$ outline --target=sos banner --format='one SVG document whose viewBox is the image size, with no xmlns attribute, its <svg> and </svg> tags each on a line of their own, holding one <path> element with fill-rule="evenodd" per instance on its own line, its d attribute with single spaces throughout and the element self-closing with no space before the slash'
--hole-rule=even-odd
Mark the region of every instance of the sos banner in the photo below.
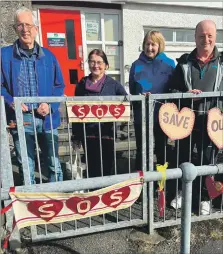
<svg viewBox="0 0 223 254">
<path fill-rule="evenodd" d="M 87 122 L 125 122 L 130 121 L 130 103 L 128 102 L 122 102 L 120 105 L 120 102 L 101 102 L 95 101 L 89 102 L 77 102 L 71 101 L 73 102 L 68 102 L 66 103 L 69 122 L 82 122 L 80 123 Z"/>
<path fill-rule="evenodd" d="M 15 222 L 19 229 L 29 226 L 42 224 L 57 223 L 85 218 L 107 213 L 118 210 L 130 207 L 138 198 L 142 190 L 143 180 L 142 176 L 122 182 L 93 192 L 85 193 L 25 193 L 11 192 L 9 193 L 12 200 L 12 205 L 15 217 Z M 6 206 L 6 211 L 10 210 Z"/>
</svg>

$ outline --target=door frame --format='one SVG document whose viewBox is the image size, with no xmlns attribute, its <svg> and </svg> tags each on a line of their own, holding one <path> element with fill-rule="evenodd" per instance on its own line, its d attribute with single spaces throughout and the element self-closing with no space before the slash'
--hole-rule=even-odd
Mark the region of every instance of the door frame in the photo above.
<svg viewBox="0 0 223 254">
<path fill-rule="evenodd" d="M 41 5 L 34 5 L 33 7 L 34 11 L 32 11 L 36 14 L 39 24 L 39 32 L 37 38 L 36 38 L 40 45 L 43 46 L 42 39 L 41 21 L 40 16 L 40 10 L 42 9 L 63 10 L 67 10 L 71 11 L 73 10 L 80 11 L 81 20 L 82 38 L 83 53 L 84 65 L 84 75 L 88 75 L 87 52 L 87 48 L 85 28 L 85 13 L 87 12 L 91 13 L 108 14 L 114 14 L 119 15 L 119 37 L 123 42 L 123 23 L 122 10 L 114 9 L 92 8 L 81 7 L 67 6 L 63 6 Z M 108 71 L 108 75 L 113 74 L 120 75 L 120 82 L 124 87 L 124 65 L 123 67 L 124 61 L 124 44 L 120 48 L 120 71 Z M 117 45 L 117 42 L 109 41 L 109 45 Z M 103 20 L 105 20 L 101 18 L 101 29 L 104 25 L 104 23 Z M 103 49 L 105 42 L 102 38 L 102 48 Z M 94 44 L 94 41 L 92 41 L 92 44 Z M 102 32 L 102 37 L 104 36 Z"/>
</svg>

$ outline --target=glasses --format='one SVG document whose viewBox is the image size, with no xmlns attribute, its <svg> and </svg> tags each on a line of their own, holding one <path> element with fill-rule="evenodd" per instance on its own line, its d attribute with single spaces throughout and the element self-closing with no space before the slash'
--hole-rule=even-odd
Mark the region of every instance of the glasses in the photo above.
<svg viewBox="0 0 223 254">
<path fill-rule="evenodd" d="M 98 66 L 102 66 L 104 63 L 104 61 L 96 61 L 90 60 L 89 63 L 90 66 L 95 66 L 97 63 Z"/>
<path fill-rule="evenodd" d="M 20 31 L 22 30 L 26 27 L 29 31 L 30 30 L 36 25 L 25 23 L 21 23 L 16 25 L 15 26 L 19 32 Z"/>
</svg>

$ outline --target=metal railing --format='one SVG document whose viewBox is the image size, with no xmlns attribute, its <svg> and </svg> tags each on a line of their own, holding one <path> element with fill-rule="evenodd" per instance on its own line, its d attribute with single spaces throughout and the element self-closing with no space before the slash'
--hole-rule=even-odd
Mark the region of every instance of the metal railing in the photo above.
<svg viewBox="0 0 223 254">
<path fill-rule="evenodd" d="M 197 114 L 201 114 L 204 118 L 208 111 L 207 102 L 210 99 L 215 100 L 212 106 L 220 107 L 223 100 L 223 92 L 204 92 L 198 95 L 187 93 L 161 94 L 152 94 L 148 96 L 148 119 L 149 124 L 148 129 L 148 171 L 154 171 L 154 142 L 153 138 L 154 120 L 154 105 L 158 104 L 161 105 L 168 102 L 175 103 L 179 110 L 185 105 L 193 110 L 194 110 L 197 118 Z M 203 169 L 203 173 L 198 173 L 200 184 L 198 202 L 194 205 L 198 206 L 198 209 L 193 209 L 194 212 L 192 218 L 192 222 L 219 218 L 223 218 L 223 195 L 221 195 L 220 210 L 215 212 L 212 208 L 209 214 L 210 215 L 201 215 L 201 205 L 202 188 L 201 190 L 202 182 L 202 175 L 212 174 L 208 172 L 209 165 L 205 166 L 203 150 L 201 152 L 200 161 L 193 160 L 193 153 L 195 157 L 198 155 L 198 151 L 193 151 L 192 145 L 193 133 L 189 136 L 190 142 L 189 151 L 187 151 L 188 155 L 188 162 L 196 163 L 198 171 L 199 172 L 199 168 Z M 180 225 L 180 218 L 182 218 L 182 211 L 180 215 L 180 209 L 176 207 L 176 211 L 166 206 L 164 210 L 164 216 L 160 218 L 157 215 L 157 211 L 155 208 L 156 199 L 149 199 L 149 232 L 152 233 L 155 228 L 158 228 L 176 225 Z M 179 167 L 180 163 L 180 155 L 182 147 L 180 145 L 181 140 L 177 140 L 168 145 L 168 138 L 163 140 L 164 153 L 165 157 L 163 161 L 168 162 L 171 160 L 172 167 Z M 175 184 L 175 196 L 177 197 L 179 193 L 179 179 L 175 182 L 171 182 L 168 187 L 168 181 L 166 182 L 165 193 L 167 197 L 173 191 L 170 187 Z M 215 164 L 217 163 L 222 165 L 223 161 L 222 154 L 219 152 L 218 161 L 214 160 L 214 155 L 210 164 Z M 153 183 L 149 183 L 149 197 L 153 196 L 154 190 Z M 203 100 L 203 108 L 199 109 L 195 108 L 199 98 Z M 204 120 L 202 128 L 208 128 L 206 123 Z M 210 200 L 210 206 L 212 207 L 212 200 Z M 213 142 L 210 147 L 214 147 Z M 168 150 L 172 149 L 168 155 Z M 193 187 L 198 183 L 196 182 Z"/>
<path fill-rule="evenodd" d="M 154 181 L 161 180 L 162 174 L 154 171 L 154 139 L 153 137 L 154 103 L 162 104 L 174 100 L 180 110 L 182 101 L 190 99 L 192 110 L 194 103 L 193 98 L 216 98 L 217 107 L 223 93 L 218 92 L 214 93 L 203 93 L 198 96 L 190 94 L 173 94 L 151 95 L 146 98 L 143 96 L 129 96 L 125 97 L 121 96 L 91 97 L 61 97 L 15 98 L 15 102 L 17 125 L 22 157 L 24 180 L 25 186 L 16 186 L 16 191 L 27 192 L 44 192 L 45 189 L 52 192 L 70 192 L 100 188 L 135 177 L 137 173 L 132 173 L 132 157 L 131 152 L 129 123 L 127 123 L 127 160 L 128 164 L 126 174 L 122 174 L 116 157 L 117 151 L 115 150 L 114 158 L 115 166 L 115 175 L 92 178 L 51 183 L 43 183 L 42 177 L 41 160 L 37 144 L 37 167 L 39 171 L 40 179 L 40 184 L 30 185 L 30 176 L 22 109 L 21 108 L 21 103 L 37 103 L 46 102 L 50 104 L 56 102 L 64 103 L 67 101 L 77 101 L 81 103 L 83 101 L 121 101 L 125 100 L 134 101 L 140 101 L 142 108 L 142 163 L 142 171 L 144 172 L 145 182 L 149 181 L 147 194 L 146 183 L 143 189 L 142 202 L 139 202 L 127 211 L 112 214 L 112 221 L 109 221 L 105 215 L 100 218 L 93 217 L 83 221 L 75 221 L 71 224 L 67 225 L 63 224 L 56 226 L 56 230 L 51 227 L 50 230 L 55 232 L 49 232 L 47 224 L 45 227 L 31 227 L 31 233 L 28 232 L 33 241 L 37 241 L 78 235 L 131 226 L 142 225 L 148 225 L 148 230 L 151 234 L 155 228 L 165 227 L 175 225 L 182 224 L 182 236 L 181 253 L 189 253 L 190 245 L 190 222 L 219 218 L 223 218 L 222 205 L 222 200 L 220 211 L 206 215 L 200 215 L 200 208 L 197 216 L 191 216 L 191 205 L 192 181 L 197 176 L 223 174 L 223 167 L 222 163 L 214 166 L 207 166 L 201 165 L 196 167 L 189 163 L 180 165 L 179 160 L 179 141 L 175 141 L 175 147 L 173 152 L 176 156 L 174 167 L 167 169 L 167 184 L 169 179 L 176 179 L 176 195 L 178 195 L 178 179 L 182 178 L 182 192 L 183 202 L 180 216 L 179 209 L 176 209 L 175 216 L 166 217 L 166 210 L 170 208 L 165 207 L 164 217 L 158 220 L 158 213 L 155 209 L 154 190 Z M 15 184 L 14 183 L 8 140 L 7 124 L 6 123 L 3 98 L 1 101 L 1 135 L 3 142 L 0 147 L 4 149 L 5 153 L 1 153 L 1 171 L 2 181 L 1 197 L 8 205 L 9 201 L 8 189 Z M 67 123 L 67 136 L 69 147 L 69 154 L 72 164 L 72 149 L 70 127 Z M 19 235 L 16 231 L 11 238 L 11 243 L 18 245 L 19 239 Z M 165 156 L 164 160 L 168 162 L 168 142 L 165 138 L 164 142 Z M 12 220 L 12 213 L 7 214 L 7 227 L 10 231 Z M 116 149 L 117 143 L 116 138 L 114 136 L 114 146 Z M 189 157 L 192 158 L 192 152 L 191 148 L 189 152 Z M 38 141 L 37 133 L 35 133 L 35 140 Z M 51 122 L 52 129 L 52 117 L 50 114 Z M 166 186 L 165 191 L 169 191 Z M 16 247 L 11 244 L 11 248 Z M 145 124 L 147 119 L 148 125 Z"/>
</svg>

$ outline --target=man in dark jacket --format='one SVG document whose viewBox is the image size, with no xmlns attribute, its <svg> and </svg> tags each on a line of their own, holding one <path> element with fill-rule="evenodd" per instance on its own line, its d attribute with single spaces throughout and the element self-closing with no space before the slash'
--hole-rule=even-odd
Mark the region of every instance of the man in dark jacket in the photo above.
<svg viewBox="0 0 223 254">
<path fill-rule="evenodd" d="M 181 92 L 189 92 L 195 94 L 199 94 L 203 92 L 223 91 L 223 54 L 219 53 L 215 45 L 216 39 L 216 26 L 214 22 L 210 20 L 203 20 L 196 25 L 195 36 L 196 48 L 189 54 L 184 54 L 178 59 L 178 63 L 171 81 L 172 88 Z M 198 98 L 194 99 L 192 104 L 192 100 L 186 101 L 182 100 L 181 105 L 191 107 L 193 104 L 193 109 L 195 112 L 195 124 L 190 143 L 190 137 L 180 140 L 179 155 L 179 163 L 190 161 L 190 151 L 193 152 L 194 146 L 196 143 L 197 153 L 197 158 L 196 165 L 206 165 L 215 163 L 215 159 L 218 151 L 215 145 L 210 140 L 207 133 L 207 111 L 211 108 L 222 105 L 222 100 L 218 98 L 218 105 L 217 102 L 217 98 L 198 99 Z M 201 214 L 209 214 L 210 208 L 210 203 L 207 192 L 203 187 L 201 199 Z M 181 204 L 181 197 L 178 197 L 177 202 L 175 198 L 171 203 L 171 206 L 180 208 Z M 195 182 L 196 195 L 199 192 L 200 185 L 199 182 L 199 177 Z"/>
<path fill-rule="evenodd" d="M 16 11 L 14 28 L 18 36 L 18 40 L 12 45 L 1 49 L 2 56 L 1 73 L 1 92 L 4 97 L 6 104 L 6 112 L 8 121 L 15 121 L 15 112 L 14 97 L 60 96 L 64 95 L 64 83 L 61 71 L 58 62 L 53 54 L 48 50 L 39 46 L 35 41 L 38 30 L 36 18 L 29 9 L 23 7 Z M 40 143 L 44 158 L 44 164 L 48 169 L 50 181 L 63 180 L 63 175 L 58 155 L 58 133 L 57 128 L 60 124 L 59 103 L 52 103 L 50 108 L 49 103 L 44 103 L 24 104 L 23 102 L 22 107 L 24 122 L 31 123 L 25 127 L 25 131 L 31 184 L 35 183 L 34 170 L 35 172 L 35 131 L 42 140 Z M 11 132 L 15 146 L 16 153 L 21 177 L 23 172 L 22 167 L 21 153 L 18 133 L 17 129 L 12 129 Z M 32 105 L 34 110 L 34 118 L 32 114 Z M 52 118 L 52 131 L 51 124 L 50 109 Z"/>
</svg>

